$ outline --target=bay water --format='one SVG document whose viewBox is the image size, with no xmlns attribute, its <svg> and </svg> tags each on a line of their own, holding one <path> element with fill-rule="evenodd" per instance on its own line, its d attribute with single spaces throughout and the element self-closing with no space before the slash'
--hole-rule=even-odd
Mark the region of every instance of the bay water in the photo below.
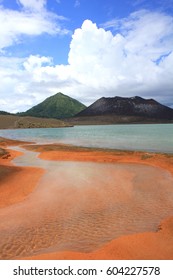
<svg viewBox="0 0 173 280">
<path fill-rule="evenodd" d="M 71 144 L 79 146 L 89 147 L 104 148 L 126 150 L 138 150 L 152 152 L 158 152 L 173 153 L 173 124 L 133 124 L 129 125 L 105 125 L 79 126 L 60 128 L 52 128 L 18 129 L 14 129 L 0 130 L 0 136 L 12 139 L 22 140 L 34 142 L 39 143 L 58 143 Z"/>
</svg>

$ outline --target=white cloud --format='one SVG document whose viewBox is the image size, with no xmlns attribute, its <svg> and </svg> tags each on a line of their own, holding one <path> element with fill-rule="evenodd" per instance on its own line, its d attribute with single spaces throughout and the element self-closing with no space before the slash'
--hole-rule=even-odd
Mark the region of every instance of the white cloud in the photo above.
<svg viewBox="0 0 173 280">
<path fill-rule="evenodd" d="M 79 7 L 80 5 L 80 1 L 78 0 L 76 0 L 74 5 L 75 7 Z"/>
<path fill-rule="evenodd" d="M 45 8 L 47 0 L 28 0 L 30 1 L 26 0 L 18 0 L 16 1 L 24 7 L 24 9 L 26 9 L 34 11 L 41 11 Z"/>
<path fill-rule="evenodd" d="M 89 20 L 85 20 L 81 28 L 76 29 L 72 37 L 68 61 L 68 65 L 54 65 L 52 58 L 32 55 L 24 59 L 13 58 L 10 62 L 10 58 L 4 58 L 4 61 L 0 60 L 0 75 L 2 83 L 0 90 L 0 95 L 3 99 L 5 103 L 1 105 L 0 109 L 10 111 L 23 111 L 45 99 L 47 97 L 60 91 L 75 98 L 87 104 L 91 103 L 103 96 L 132 96 L 137 95 L 148 98 L 154 98 L 163 103 L 173 105 L 173 85 L 172 81 L 173 73 L 173 26 L 172 17 L 166 15 L 161 13 L 153 13 L 146 11 L 142 11 L 137 13 L 133 13 L 129 18 L 121 20 L 118 24 L 120 29 L 115 32 L 107 31 L 103 28 L 99 28 Z M 9 100 L 16 100 L 16 102 L 9 102 Z M 104 25 L 108 27 L 108 22 Z M 114 25 L 118 23 L 115 20 Z M 111 25 L 113 28 L 113 21 Z"/>
<path fill-rule="evenodd" d="M 172 47 L 173 43 L 173 17 L 163 14 L 156 12 L 149 12 L 145 10 L 132 13 L 128 18 L 117 20 L 116 19 L 108 22 L 102 25 L 106 29 L 111 28 L 116 31 L 119 30 L 123 35 L 126 39 L 127 42 L 125 46 L 125 51 L 137 55 L 144 55 L 151 59 L 155 59 L 169 51 Z"/>
<path fill-rule="evenodd" d="M 33 73 L 34 70 L 37 69 L 41 68 L 43 65 L 43 64 L 47 64 L 50 65 L 52 61 L 53 60 L 49 57 L 43 57 L 45 56 L 41 57 L 37 55 L 38 56 L 35 56 L 31 55 L 27 60 L 27 61 L 24 62 L 23 65 L 26 71 L 27 70 L 29 72 Z"/>
<path fill-rule="evenodd" d="M 20 42 L 23 35 L 32 36 L 37 36 L 46 33 L 51 35 L 60 34 L 65 34 L 69 32 L 61 27 L 60 21 L 66 19 L 62 17 L 49 12 L 45 8 L 43 10 L 45 1 L 33 1 L 35 0 L 30 1 L 20 0 L 21 3 L 25 4 L 24 8 L 32 8 L 31 10 L 26 9 L 21 11 L 6 9 L 0 6 L 0 26 L 4 28 L 0 28 L 0 49 L 1 51 L 5 48 L 13 45 Z M 42 12 L 40 12 L 40 9 L 43 9 Z"/>
<path fill-rule="evenodd" d="M 173 51 L 173 25 L 171 17 L 161 14 L 155 14 L 143 11 L 137 14 L 133 14 L 129 19 L 124 20 L 124 24 L 121 24 L 123 32 L 113 35 L 110 31 L 106 31 L 102 28 L 98 29 L 96 25 L 89 21 L 85 21 L 82 27 L 76 30 L 74 34 L 69 55 L 69 62 L 79 82 L 84 85 L 91 94 L 95 91 L 96 96 L 101 94 L 106 96 L 113 95 L 129 96 L 134 95 L 152 96 L 163 101 L 165 98 L 172 99 L 173 85 L 170 90 L 171 78 L 173 73 L 171 53 L 167 58 L 163 59 L 169 69 L 163 69 L 163 62 L 158 65 L 153 61 L 160 58 L 161 55 Z M 154 32 L 153 26 L 156 27 L 156 31 Z M 151 21 L 152 16 L 154 21 Z"/>
</svg>

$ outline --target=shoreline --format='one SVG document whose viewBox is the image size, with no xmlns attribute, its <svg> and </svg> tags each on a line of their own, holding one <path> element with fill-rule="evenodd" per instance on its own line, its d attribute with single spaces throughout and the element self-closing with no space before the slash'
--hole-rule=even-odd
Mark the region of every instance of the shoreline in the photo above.
<svg viewBox="0 0 173 280">
<path fill-rule="evenodd" d="M 44 160 L 59 161 L 72 161 L 91 162 L 114 163 L 132 163 L 143 164 L 162 168 L 168 170 L 173 176 L 173 154 L 167 153 L 136 151 L 123 150 L 95 148 L 85 147 L 76 146 L 67 144 L 34 144 L 30 145 L 22 145 L 27 150 L 33 151 L 39 153 L 39 158 Z"/>
<path fill-rule="evenodd" d="M 173 216 L 171 216 L 161 221 L 158 231 L 154 232 L 147 232 L 121 236 L 107 243 L 100 248 L 92 252 L 87 253 L 67 251 L 45 253 L 22 258 L 23 259 L 106 259 L 173 259 Z M 130 164 L 132 163 L 158 167 L 169 172 L 173 177 L 173 155 L 169 154 L 141 152 L 135 151 L 122 151 L 103 149 L 99 149 L 76 147 L 69 145 L 54 145 L 56 144 L 40 145 L 33 144 L 26 146 L 29 143 L 4 139 L 4 142 L 0 141 L 0 147 L 6 150 L 6 147 L 12 144 L 22 146 L 26 149 L 39 152 L 39 158 L 43 160 L 60 161 L 92 162 L 101 163 L 125 163 Z M 10 205 L 15 205 L 24 200 L 35 191 L 38 182 L 44 173 L 45 171 L 41 169 L 32 167 L 16 167 L 10 161 L 21 153 L 13 151 L 12 146 L 6 155 L 0 157 L 0 165 L 1 171 L 0 173 L 2 180 L 0 184 L 0 192 L 5 194 L 0 202 L 1 209 Z M 25 186 L 25 190 L 19 187 L 17 182 L 22 181 Z M 28 183 L 34 175 L 34 179 L 32 180 L 32 184 L 28 185 Z"/>
<path fill-rule="evenodd" d="M 24 167 L 15 166 L 12 162 L 15 158 L 22 155 L 22 153 L 18 151 L 13 150 L 12 147 L 13 146 L 24 144 L 29 144 L 29 142 L 24 142 L 3 138 L 0 137 L 0 147 L 1 151 L 0 158 L 0 208 L 7 207 L 16 203 L 22 202 L 31 192 L 33 192 L 40 177 L 44 174 L 44 170 L 38 168 L 30 167 Z M 22 184 L 19 185 L 20 178 L 22 178 Z M 10 149 L 7 147 L 10 146 Z"/>
</svg>

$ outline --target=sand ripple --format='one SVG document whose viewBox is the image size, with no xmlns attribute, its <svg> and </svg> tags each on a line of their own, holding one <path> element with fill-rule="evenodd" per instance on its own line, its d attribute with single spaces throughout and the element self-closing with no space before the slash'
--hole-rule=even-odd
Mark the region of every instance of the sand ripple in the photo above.
<svg viewBox="0 0 173 280">
<path fill-rule="evenodd" d="M 0 210 L 0 259 L 12 259 L 55 251 L 70 251 L 89 252 L 93 251 L 109 241 L 114 239 L 122 235 L 148 231 L 156 231 L 161 220 L 168 216 L 173 215 L 173 179 L 170 173 L 159 168 L 142 165 L 132 164 L 113 164 L 91 163 L 65 162 L 51 162 L 47 169 L 47 173 L 42 177 L 35 191 L 29 195 L 27 199 L 22 202 Z"/>
</svg>

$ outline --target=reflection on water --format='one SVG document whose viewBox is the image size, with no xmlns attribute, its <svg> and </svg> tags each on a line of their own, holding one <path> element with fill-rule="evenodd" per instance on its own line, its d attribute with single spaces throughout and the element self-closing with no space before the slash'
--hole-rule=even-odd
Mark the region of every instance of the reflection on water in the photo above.
<svg viewBox="0 0 173 280">
<path fill-rule="evenodd" d="M 129 164 L 111 164 L 95 163 L 63 162 L 47 161 L 36 158 L 37 154 L 33 152 L 26 151 L 24 156 L 19 157 L 14 160 L 15 164 L 20 165 L 27 165 L 43 167 L 47 170 L 40 180 L 38 185 L 34 192 L 27 197 L 24 201 L 0 210 L 0 259 L 11 259 L 54 251 L 70 251 L 89 252 L 97 249 L 107 242 L 122 235 L 130 234 L 147 231 L 155 231 L 163 218 L 173 214 L 173 178 L 169 173 L 160 169 L 143 165 Z"/>
</svg>

